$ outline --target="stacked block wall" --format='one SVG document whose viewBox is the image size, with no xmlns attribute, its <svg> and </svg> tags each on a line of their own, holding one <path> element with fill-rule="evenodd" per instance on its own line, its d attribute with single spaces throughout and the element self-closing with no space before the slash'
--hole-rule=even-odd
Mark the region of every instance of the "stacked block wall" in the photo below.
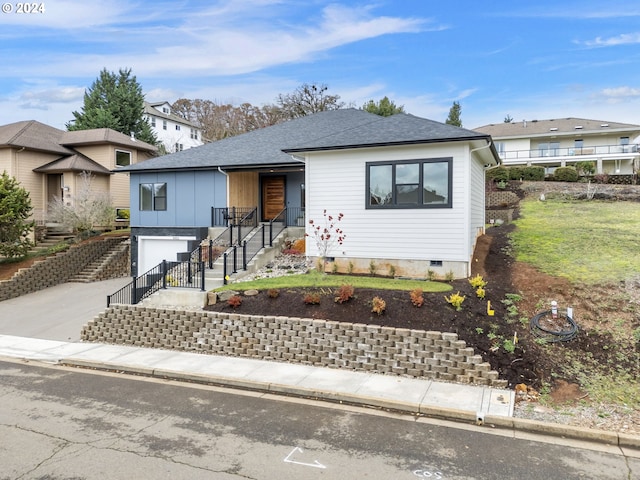
<svg viewBox="0 0 640 480">
<path fill-rule="evenodd" d="M 345 368 L 362 371 L 506 387 L 507 382 L 498 378 L 498 373 L 454 333 L 446 333 L 385 327 L 355 323 L 270 316 L 253 316 L 201 311 L 188 311 L 125 305 L 114 305 L 84 326 L 81 336 L 82 341 L 130 345 L 153 348 L 177 349 L 186 351 L 290 362 L 316 366 Z"/>
<path fill-rule="evenodd" d="M 67 282 L 72 277 L 84 269 L 89 263 L 105 254 L 113 246 L 123 241 L 122 237 L 115 237 L 102 240 L 97 240 L 73 246 L 66 251 L 46 258 L 34 264 L 29 268 L 18 271 L 10 280 L 0 281 L 0 301 L 18 297 L 22 295 Z"/>
</svg>

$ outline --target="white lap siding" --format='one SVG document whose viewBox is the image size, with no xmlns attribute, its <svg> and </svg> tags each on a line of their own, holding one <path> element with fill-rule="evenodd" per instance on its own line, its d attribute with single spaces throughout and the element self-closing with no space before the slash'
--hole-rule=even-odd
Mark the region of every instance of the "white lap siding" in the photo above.
<svg viewBox="0 0 640 480">
<path fill-rule="evenodd" d="M 328 252 L 328 256 L 350 258 L 422 260 L 434 260 L 468 262 L 470 255 L 470 227 L 470 175 L 468 159 L 468 148 L 466 144 L 445 143 L 428 146 L 414 146 L 358 149 L 327 152 L 314 152 L 307 157 L 306 175 L 307 213 L 307 251 L 310 256 L 318 256 L 313 234 L 308 221 L 312 219 L 318 224 L 323 222 L 323 210 L 332 215 L 345 214 L 340 225 L 346 236 L 344 244 Z M 452 208 L 367 209 L 366 162 L 420 159 L 452 158 Z M 477 187 L 473 193 L 477 196 Z"/>
</svg>

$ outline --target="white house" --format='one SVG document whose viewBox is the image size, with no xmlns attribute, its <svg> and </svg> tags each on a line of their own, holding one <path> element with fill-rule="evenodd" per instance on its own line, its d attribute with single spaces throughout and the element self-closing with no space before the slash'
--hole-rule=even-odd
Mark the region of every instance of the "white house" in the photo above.
<svg viewBox="0 0 640 480">
<path fill-rule="evenodd" d="M 150 125 L 157 138 L 164 146 L 167 153 L 172 153 L 203 145 L 202 132 L 198 126 L 177 115 L 173 114 L 171 110 L 171 105 L 165 101 L 163 102 L 151 103 L 145 102 L 144 116 L 146 120 Z"/>
<path fill-rule="evenodd" d="M 596 167 L 596 173 L 614 175 L 632 175 L 639 169 L 640 154 L 637 149 L 640 133 L 640 125 L 569 117 L 559 119 L 522 121 L 518 122 L 492 124 L 473 129 L 478 132 L 490 135 L 494 141 L 502 162 L 505 166 L 524 165 L 543 166 L 549 175 L 558 167 L 574 166 L 579 162 L 593 162 Z"/>
<path fill-rule="evenodd" d="M 439 276 L 468 277 L 475 243 L 485 226 L 485 168 L 499 164 L 498 155 L 488 135 L 405 114 L 383 117 L 354 109 L 341 109 L 318 113 L 130 166 L 118 171 L 129 174 L 131 193 L 132 272 L 140 274 L 164 259 L 172 260 L 190 239 L 199 242 L 211 234 L 209 227 L 228 226 L 226 214 L 245 211 L 260 222 L 283 222 L 288 228 L 306 225 L 308 257 L 322 256 L 313 241 L 313 228 L 309 222 L 323 223 L 325 210 L 333 216 L 343 215 L 340 225 L 346 235 L 345 242 L 325 254 L 338 262 L 340 271 L 368 272 L 372 264 L 378 273 L 388 274 L 392 268 L 397 276 L 424 278 L 430 270 Z M 235 252 L 242 257 L 245 248 Z M 246 263 L 244 256 L 236 264 Z"/>
</svg>

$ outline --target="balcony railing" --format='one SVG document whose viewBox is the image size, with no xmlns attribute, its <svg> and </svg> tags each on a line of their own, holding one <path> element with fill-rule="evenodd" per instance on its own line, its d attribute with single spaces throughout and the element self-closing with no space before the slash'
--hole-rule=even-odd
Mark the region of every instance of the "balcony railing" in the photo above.
<svg viewBox="0 0 640 480">
<path fill-rule="evenodd" d="M 612 155 L 619 154 L 638 153 L 638 144 L 629 144 L 627 145 L 606 145 L 575 147 L 542 148 L 527 150 L 515 150 L 499 152 L 501 158 L 505 160 L 558 157 L 587 156 L 592 155 Z"/>
</svg>

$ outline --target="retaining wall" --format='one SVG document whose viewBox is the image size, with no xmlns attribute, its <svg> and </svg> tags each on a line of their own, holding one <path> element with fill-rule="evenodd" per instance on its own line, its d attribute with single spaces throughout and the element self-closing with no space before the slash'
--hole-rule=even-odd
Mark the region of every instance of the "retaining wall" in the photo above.
<svg viewBox="0 0 640 480">
<path fill-rule="evenodd" d="M 498 373 L 470 347 L 454 333 L 447 333 L 376 326 L 356 323 L 269 316 L 255 316 L 203 311 L 189 311 L 126 305 L 114 305 L 85 325 L 81 334 L 82 341 L 130 345 L 153 348 L 176 349 L 186 351 L 290 362 L 316 366 L 344 368 L 362 371 L 488 385 L 504 388 L 508 382 L 498 378 Z"/>
<path fill-rule="evenodd" d="M 28 268 L 19 270 L 10 280 L 0 281 L 0 301 L 9 299 L 64 283 L 84 269 L 89 263 L 105 254 L 111 247 L 123 241 L 123 237 L 115 237 L 92 241 L 70 247 L 67 251 L 56 254 L 37 262 Z M 119 276 L 127 276 L 128 266 L 121 261 L 106 269 L 105 275 L 115 275 L 114 269 L 126 268 Z"/>
</svg>

